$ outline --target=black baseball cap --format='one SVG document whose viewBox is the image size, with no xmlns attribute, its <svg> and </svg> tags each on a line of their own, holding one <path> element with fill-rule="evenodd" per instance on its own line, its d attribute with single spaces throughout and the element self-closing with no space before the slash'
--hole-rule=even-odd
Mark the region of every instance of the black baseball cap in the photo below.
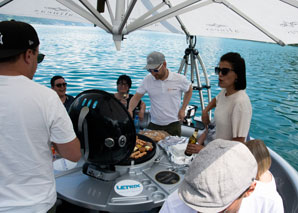
<svg viewBox="0 0 298 213">
<path fill-rule="evenodd" d="M 28 49 L 34 49 L 40 44 L 39 39 L 37 33 L 33 27 L 29 24 L 24 22 L 16 21 L 12 20 L 14 21 L 4 21 L 0 22 L 0 58 L 5 58 L 17 55 L 21 53 L 26 51 Z"/>
</svg>

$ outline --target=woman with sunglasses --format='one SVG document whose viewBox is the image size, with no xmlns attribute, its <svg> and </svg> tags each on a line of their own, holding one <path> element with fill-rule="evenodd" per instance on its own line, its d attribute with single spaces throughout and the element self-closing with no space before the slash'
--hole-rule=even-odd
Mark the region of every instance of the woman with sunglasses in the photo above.
<svg viewBox="0 0 298 213">
<path fill-rule="evenodd" d="M 53 76 L 51 80 L 51 88 L 56 91 L 56 92 L 64 105 L 67 111 L 68 111 L 71 105 L 74 100 L 74 97 L 66 94 L 67 83 L 66 83 L 64 78 L 61 76 Z"/>
<path fill-rule="evenodd" d="M 133 95 L 128 93 L 131 87 L 132 83 L 132 82 L 130 77 L 126 75 L 121 75 L 117 80 L 117 93 L 114 94 L 115 98 L 118 99 L 128 110 L 129 103 Z M 139 120 L 143 120 L 145 111 L 146 109 L 146 105 L 141 99 L 133 112 L 133 117 L 135 117 L 135 115 L 138 111 Z"/>
<path fill-rule="evenodd" d="M 202 120 L 206 127 L 210 122 L 208 112 L 214 108 L 215 108 L 214 115 L 216 130 L 216 138 L 245 142 L 247 136 L 249 131 L 252 114 L 252 108 L 250 100 L 245 90 L 246 88 L 246 79 L 245 60 L 237 53 L 229 52 L 220 58 L 219 66 L 215 68 L 215 72 L 218 76 L 218 84 L 222 89 L 220 93 L 214 98 L 202 112 Z M 203 148 L 203 144 L 207 135 L 208 127 L 207 130 L 202 134 L 198 140 L 198 144 L 192 144 L 188 145 L 186 151 L 191 154 L 198 153 Z"/>
</svg>

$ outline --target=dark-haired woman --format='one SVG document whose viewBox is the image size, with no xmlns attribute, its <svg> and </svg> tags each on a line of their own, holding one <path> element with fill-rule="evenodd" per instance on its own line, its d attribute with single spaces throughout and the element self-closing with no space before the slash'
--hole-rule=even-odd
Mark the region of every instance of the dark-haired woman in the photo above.
<svg viewBox="0 0 298 213">
<path fill-rule="evenodd" d="M 121 75 L 117 80 L 117 93 L 114 94 L 115 98 L 118 99 L 128 110 L 129 103 L 131 99 L 134 96 L 131 94 L 129 94 L 129 89 L 131 88 L 132 82 L 130 77 L 126 75 Z M 145 103 L 141 100 L 140 100 L 137 106 L 134 111 L 134 115 L 135 117 L 135 113 L 138 112 L 139 119 L 142 120 L 143 120 L 146 107 Z"/>
<path fill-rule="evenodd" d="M 64 78 L 64 77 L 57 75 L 58 76 L 53 76 L 51 79 L 51 88 L 56 91 L 60 99 L 64 105 L 67 111 L 68 111 L 70 107 L 74 100 L 74 97 L 70 95 L 66 94 L 67 86 L 67 84 Z"/>
<path fill-rule="evenodd" d="M 215 68 L 215 71 L 218 75 L 219 85 L 222 89 L 220 93 L 214 98 L 202 112 L 202 121 L 207 126 L 210 122 L 208 112 L 215 107 L 214 117 L 216 128 L 216 138 L 245 142 L 250 126 L 252 114 L 252 108 L 250 100 L 245 90 L 246 88 L 246 71 L 244 59 L 237 53 L 230 52 L 224 55 L 220 58 L 219 66 Z M 187 148 L 187 152 L 192 153 L 198 153 L 203 147 L 203 143 L 208 131 L 205 131 L 198 140 L 199 143 L 194 145 L 189 145 Z"/>
</svg>

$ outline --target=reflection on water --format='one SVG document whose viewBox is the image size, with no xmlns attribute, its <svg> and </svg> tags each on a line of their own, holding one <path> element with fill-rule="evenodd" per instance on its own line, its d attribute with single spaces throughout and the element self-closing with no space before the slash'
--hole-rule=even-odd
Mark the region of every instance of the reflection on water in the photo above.
<svg viewBox="0 0 298 213">
<path fill-rule="evenodd" d="M 68 92 L 72 95 L 76 95 L 86 89 L 100 89 L 109 92 L 116 92 L 116 81 L 119 75 L 126 74 L 132 77 L 134 82 L 130 92 L 134 93 L 137 87 L 147 73 L 144 69 L 147 54 L 154 50 L 163 52 L 166 56 L 167 64 L 170 70 L 177 72 L 187 46 L 184 36 L 168 34 L 143 32 L 137 32 L 127 35 L 128 39 L 123 42 L 121 51 L 116 52 L 111 36 L 97 28 L 87 27 L 53 26 L 39 26 L 35 26 L 40 36 L 41 42 L 40 51 L 47 55 L 44 62 L 40 64 L 34 80 L 49 87 L 52 75 L 60 74 L 65 77 L 68 83 Z M 200 38 L 197 42 L 198 49 L 207 69 L 212 87 L 212 98 L 221 90 L 217 86 L 217 77 L 213 71 L 221 55 L 230 51 L 238 52 L 245 58 L 247 66 L 247 79 L 248 83 L 247 92 L 250 97 L 253 107 L 253 116 L 250 133 L 254 137 L 264 140 L 267 145 L 282 156 L 298 170 L 298 108 L 298 47 L 283 47 L 273 44 L 225 39 L 207 38 Z M 195 91 L 190 104 L 200 104 L 197 93 Z M 144 96 L 143 100 L 150 105 L 148 96 Z"/>
</svg>

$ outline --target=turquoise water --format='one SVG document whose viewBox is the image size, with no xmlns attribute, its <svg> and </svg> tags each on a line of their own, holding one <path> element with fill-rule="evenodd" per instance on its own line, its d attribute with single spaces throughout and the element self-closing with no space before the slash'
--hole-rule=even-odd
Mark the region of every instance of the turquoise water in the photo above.
<svg viewBox="0 0 298 213">
<path fill-rule="evenodd" d="M 124 40 L 121 51 L 116 52 L 111 35 L 107 34 L 98 28 L 86 27 L 35 25 L 41 39 L 40 51 L 47 55 L 44 62 L 39 65 L 34 81 L 50 87 L 50 78 L 54 75 L 63 75 L 68 83 L 68 93 L 75 96 L 83 90 L 92 89 L 100 89 L 109 92 L 116 92 L 116 80 L 120 74 L 126 74 L 132 77 L 133 81 L 131 92 L 133 94 L 147 72 L 143 68 L 145 64 L 147 54 L 154 50 L 163 52 L 166 56 L 167 63 L 171 71 L 177 72 L 187 44 L 184 36 L 160 33 L 137 32 L 127 35 L 128 39 Z M 200 38 L 197 42 L 197 47 L 205 63 L 212 87 L 212 98 L 221 90 L 217 85 L 217 77 L 213 71 L 221 55 L 230 51 L 238 52 L 245 58 L 247 66 L 247 79 L 248 83 L 247 92 L 251 100 L 253 108 L 253 115 L 250 133 L 253 137 L 264 140 L 267 145 L 279 154 L 298 170 L 298 92 L 298 47 L 283 47 L 273 44 L 225 39 L 207 38 Z M 199 97 L 195 91 L 190 103 L 199 105 Z M 150 106 L 149 96 L 144 96 L 143 100 Z"/>
</svg>

